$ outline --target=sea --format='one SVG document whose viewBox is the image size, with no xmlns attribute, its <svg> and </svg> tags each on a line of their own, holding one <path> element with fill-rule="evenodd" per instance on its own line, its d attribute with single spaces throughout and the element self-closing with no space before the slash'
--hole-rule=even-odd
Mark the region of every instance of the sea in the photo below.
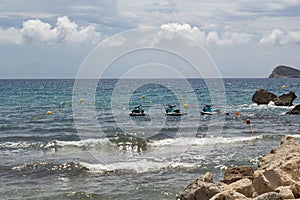
<svg viewBox="0 0 300 200">
<path fill-rule="evenodd" d="M 208 171 L 212 173 L 215 182 L 221 180 L 226 169 L 238 165 L 249 165 L 255 169 L 259 160 L 273 148 L 279 146 L 281 138 L 288 134 L 300 139 L 300 115 L 285 114 L 300 102 L 300 79 L 215 79 L 194 79 L 138 80 L 130 79 L 126 80 L 108 79 L 99 80 L 47 79 L 20 80 L 10 79 L 0 79 L 0 199 L 167 199 L 174 199 L 193 180 Z M 298 96 L 291 107 L 275 106 L 272 101 L 267 105 L 258 105 L 252 101 L 252 96 L 257 89 L 265 89 L 279 96 L 293 90 Z M 169 105 L 175 105 L 186 115 L 178 116 L 167 116 L 164 111 Z M 218 110 L 218 115 L 201 115 L 200 111 L 207 104 Z M 143 108 L 146 116 L 128 116 L 132 109 L 140 104 Z M 212 87 L 215 81 L 221 87 Z"/>
</svg>

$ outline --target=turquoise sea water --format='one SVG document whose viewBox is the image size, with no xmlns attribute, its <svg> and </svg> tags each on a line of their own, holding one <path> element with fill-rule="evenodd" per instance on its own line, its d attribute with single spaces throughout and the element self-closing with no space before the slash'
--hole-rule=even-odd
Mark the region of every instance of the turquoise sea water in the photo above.
<svg viewBox="0 0 300 200">
<path fill-rule="evenodd" d="M 115 90 L 119 81 L 106 79 L 99 82 L 93 100 L 86 98 L 87 89 L 73 95 L 74 80 L 0 80 L 0 185 L 0 199 L 173 199 L 194 179 L 206 171 L 212 171 L 215 180 L 221 179 L 225 168 L 237 165 L 251 165 L 256 167 L 257 161 L 265 154 L 278 145 L 282 135 L 289 134 L 299 138 L 300 132 L 300 116 L 284 114 L 294 107 L 277 107 L 272 104 L 259 106 L 252 102 L 251 97 L 257 89 L 262 88 L 279 95 L 292 91 L 300 95 L 300 79 L 224 79 L 225 99 L 217 103 L 210 98 L 221 92 L 209 89 L 204 80 L 194 79 L 188 80 L 190 87 L 184 87 L 182 80 L 155 80 L 145 83 L 140 80 L 127 80 L 122 83 L 121 90 Z M 183 111 L 188 113 L 184 116 L 165 116 L 164 111 L 168 104 L 176 104 Z M 199 114 L 204 104 L 213 104 L 213 107 L 229 114 L 207 116 Z M 130 118 L 129 111 L 137 104 L 142 104 L 147 116 Z M 94 108 L 97 126 L 88 121 L 89 117 L 85 110 L 91 106 Z M 91 80 L 83 80 L 84 86 L 89 86 Z M 251 120 L 251 126 L 245 123 L 246 118 Z M 293 103 L 300 104 L 300 96 Z M 188 109 L 184 109 L 184 104 L 188 104 Z M 182 97 L 182 102 L 177 101 Z M 239 112 L 239 117 L 234 113 Z M 286 85 L 285 89 L 280 87 Z M 46 113 L 52 111 L 51 115 Z"/>
</svg>

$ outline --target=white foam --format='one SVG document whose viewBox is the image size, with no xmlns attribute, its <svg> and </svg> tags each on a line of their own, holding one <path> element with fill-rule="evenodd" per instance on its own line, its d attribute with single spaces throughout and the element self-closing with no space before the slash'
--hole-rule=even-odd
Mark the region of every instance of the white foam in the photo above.
<svg viewBox="0 0 300 200">
<path fill-rule="evenodd" d="M 192 138 L 182 137 L 171 139 L 167 139 L 154 141 L 150 143 L 149 142 L 149 146 L 155 147 L 166 146 L 184 146 L 188 145 L 193 146 L 199 146 L 219 144 L 227 144 L 240 142 L 251 141 L 256 139 L 260 139 L 264 136 L 260 135 L 262 136 L 257 136 L 237 137 L 232 138 L 226 137 L 210 137 L 212 138 L 207 137 L 201 138 Z"/>
<path fill-rule="evenodd" d="M 23 142 L 3 142 L 5 143 L 0 143 L 0 148 L 5 148 L 16 149 L 20 149 L 27 148 L 33 145 L 31 144 L 33 143 Z"/>
<path fill-rule="evenodd" d="M 69 147 L 67 146 L 74 147 L 91 147 L 102 146 L 113 145 L 109 140 L 108 138 L 104 138 L 102 139 L 88 139 L 76 141 L 62 141 L 56 140 L 52 142 L 51 142 L 44 146 L 46 148 L 57 146 L 62 147 Z"/>
<path fill-rule="evenodd" d="M 84 162 L 80 162 L 81 165 L 87 168 L 90 172 L 95 173 L 101 173 L 120 172 L 129 172 L 142 173 L 159 171 L 165 169 L 187 169 L 199 167 L 197 163 L 173 162 L 171 161 L 157 161 L 153 160 L 141 159 L 142 160 L 134 161 L 129 161 L 119 162 L 108 164 L 92 164 Z"/>
</svg>

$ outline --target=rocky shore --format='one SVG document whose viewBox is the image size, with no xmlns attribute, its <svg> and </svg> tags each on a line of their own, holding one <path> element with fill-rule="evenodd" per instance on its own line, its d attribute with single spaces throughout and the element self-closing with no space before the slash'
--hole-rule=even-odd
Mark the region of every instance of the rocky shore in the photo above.
<svg viewBox="0 0 300 200">
<path fill-rule="evenodd" d="M 236 200 L 271 200 L 294 199 L 300 199 L 300 146 L 297 142 L 296 139 L 290 136 L 285 136 L 281 141 L 280 147 L 271 150 L 270 154 L 264 156 L 258 164 L 258 169 L 254 171 L 252 167 L 248 166 L 239 166 L 227 169 L 225 172 L 223 180 L 219 182 L 214 182 L 211 173 L 209 172 L 201 176 L 188 185 L 185 189 L 177 198 L 177 200 Z"/>
</svg>

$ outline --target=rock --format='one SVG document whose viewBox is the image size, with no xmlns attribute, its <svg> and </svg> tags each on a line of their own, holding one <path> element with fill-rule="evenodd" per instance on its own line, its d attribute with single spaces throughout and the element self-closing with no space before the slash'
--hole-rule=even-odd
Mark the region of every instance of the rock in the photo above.
<svg viewBox="0 0 300 200">
<path fill-rule="evenodd" d="M 265 171 L 261 170 L 259 170 L 254 172 L 254 177 L 253 184 L 255 191 L 257 195 L 263 194 L 265 193 L 275 191 L 272 188 L 270 183 L 266 178 L 263 173 Z"/>
<path fill-rule="evenodd" d="M 286 66 L 277 66 L 272 72 L 269 76 L 269 78 L 300 78 L 300 70 L 290 67 Z"/>
<path fill-rule="evenodd" d="M 268 193 L 263 194 L 259 196 L 254 200 L 281 200 L 285 199 L 278 193 L 274 192 L 270 192 Z"/>
<path fill-rule="evenodd" d="M 295 93 L 296 92 L 289 92 L 288 94 L 284 94 L 275 99 L 274 102 L 276 106 L 292 106 L 293 104 L 293 102 L 297 97 Z"/>
<path fill-rule="evenodd" d="M 252 97 L 252 101 L 258 104 L 258 105 L 263 104 L 267 104 L 271 101 L 274 101 L 277 97 L 276 95 L 272 93 L 262 89 L 260 89 L 256 91 Z"/>
<path fill-rule="evenodd" d="M 295 198 L 291 189 L 290 186 L 281 186 L 279 187 L 274 191 L 280 194 L 284 199 L 295 199 Z"/>
<path fill-rule="evenodd" d="M 245 200 L 249 199 L 245 196 L 235 191 L 230 191 L 226 190 L 228 191 L 224 191 L 217 194 L 210 199 L 211 200 Z"/>
<path fill-rule="evenodd" d="M 244 195 L 245 196 L 250 198 L 253 197 L 254 189 L 253 185 L 251 180 L 247 178 L 244 178 L 242 179 L 230 184 L 230 185 L 225 186 L 224 190 L 235 191 L 239 193 Z"/>
<path fill-rule="evenodd" d="M 207 173 L 201 176 L 186 187 L 184 191 L 181 195 L 177 197 L 177 200 L 204 200 L 209 199 L 213 196 L 218 193 L 222 191 L 223 185 L 220 183 L 213 183 L 213 179 L 211 173 L 207 172 Z"/>
<path fill-rule="evenodd" d="M 296 183 L 292 185 L 291 188 L 293 194 L 295 198 L 300 198 L 300 183 Z"/>
<path fill-rule="evenodd" d="M 227 169 L 225 172 L 223 180 L 221 182 L 228 184 L 232 183 L 244 178 L 249 178 L 247 179 L 253 180 L 253 171 L 252 167 L 246 166 L 237 166 L 239 167 L 235 167 Z"/>
<path fill-rule="evenodd" d="M 300 114 L 300 104 L 299 104 L 296 106 L 291 110 L 286 113 L 287 114 Z"/>
</svg>

